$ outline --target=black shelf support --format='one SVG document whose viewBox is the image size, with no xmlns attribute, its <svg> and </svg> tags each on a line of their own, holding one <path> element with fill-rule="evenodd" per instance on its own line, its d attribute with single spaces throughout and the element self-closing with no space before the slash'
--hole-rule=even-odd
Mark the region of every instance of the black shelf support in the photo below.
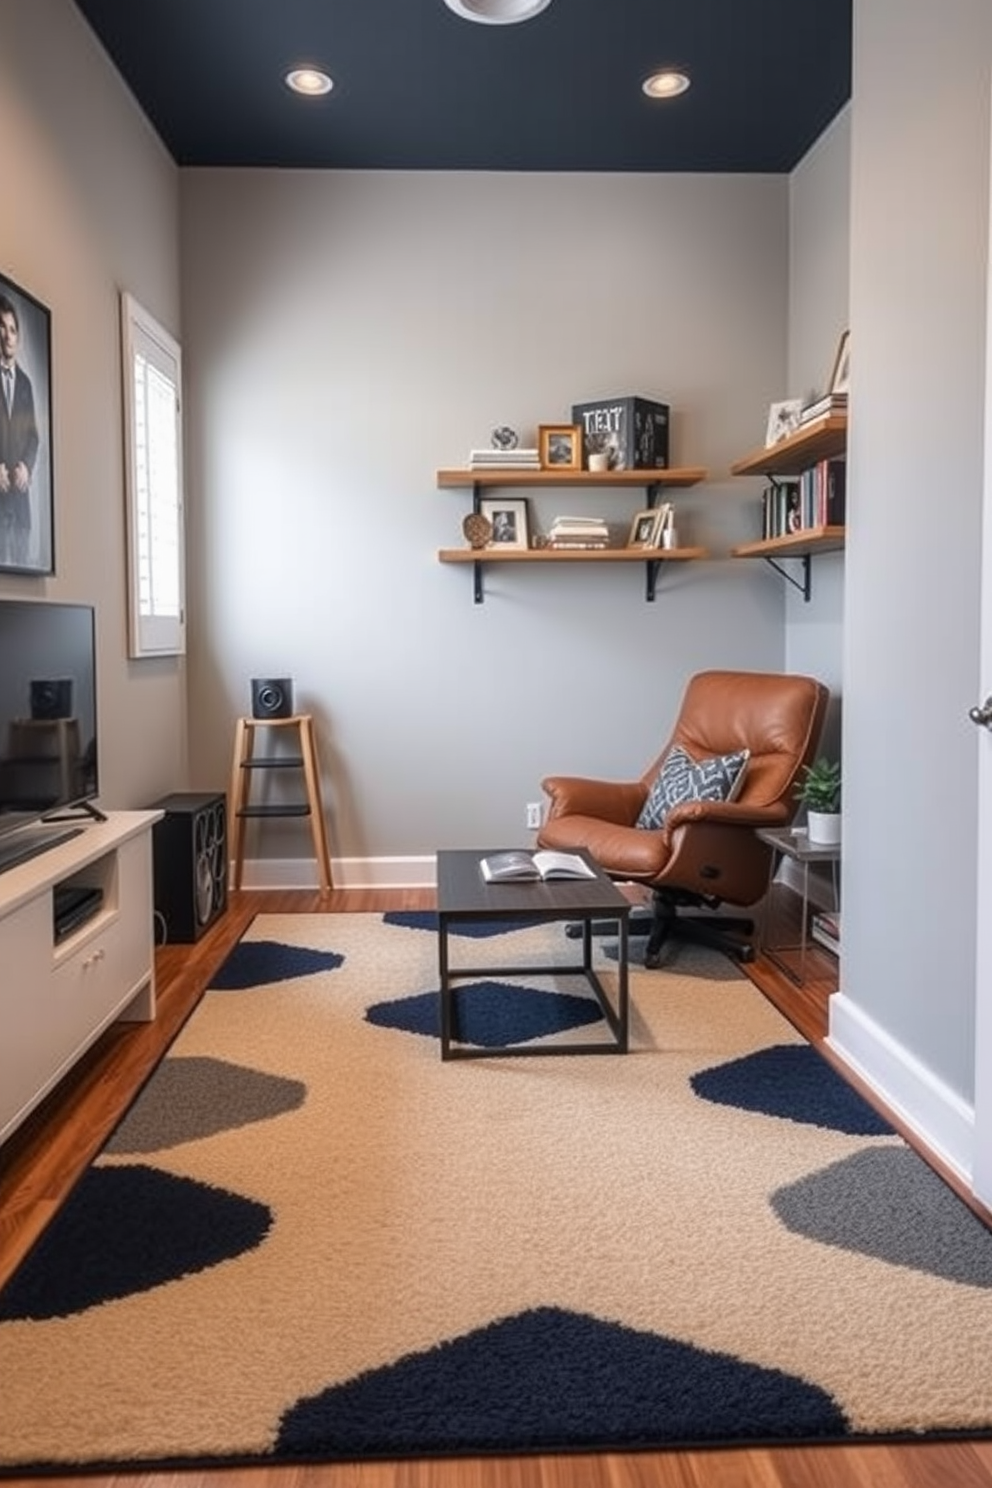
<svg viewBox="0 0 992 1488">
<path fill-rule="evenodd" d="M 484 590 L 482 562 L 478 559 L 473 565 L 473 595 L 475 604 L 480 605 L 484 602 Z M 482 487 L 479 482 L 473 482 L 472 489 L 472 510 L 474 514 L 481 514 Z"/>
<path fill-rule="evenodd" d="M 799 591 L 803 596 L 804 602 L 809 603 L 811 598 L 811 555 L 807 554 L 797 556 L 802 565 L 803 577 L 801 581 L 785 568 L 781 564 L 777 559 L 769 555 L 765 555 L 765 561 L 787 582 Z"/>
</svg>

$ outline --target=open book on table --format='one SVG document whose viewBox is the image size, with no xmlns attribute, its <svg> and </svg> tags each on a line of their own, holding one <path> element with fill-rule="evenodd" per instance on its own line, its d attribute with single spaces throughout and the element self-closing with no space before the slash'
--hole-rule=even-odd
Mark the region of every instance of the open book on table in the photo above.
<svg viewBox="0 0 992 1488">
<path fill-rule="evenodd" d="M 484 879 L 488 882 L 543 880 L 567 878 L 595 879 L 596 873 L 583 858 L 575 854 L 543 850 L 532 852 L 524 850 L 512 850 L 489 855 L 480 861 L 480 868 Z"/>
</svg>

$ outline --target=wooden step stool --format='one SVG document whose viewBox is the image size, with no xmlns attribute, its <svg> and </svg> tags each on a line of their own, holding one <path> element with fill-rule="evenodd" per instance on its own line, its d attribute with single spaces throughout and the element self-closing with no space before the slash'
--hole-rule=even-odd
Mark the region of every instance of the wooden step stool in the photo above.
<svg viewBox="0 0 992 1488">
<path fill-rule="evenodd" d="M 302 714 L 285 718 L 269 719 L 242 717 L 237 719 L 230 791 L 230 814 L 233 860 L 233 889 L 239 889 L 242 883 L 246 819 L 309 816 L 321 888 L 328 891 L 333 887 L 326 827 L 322 803 L 312 715 Z M 252 805 L 250 799 L 254 772 L 268 769 L 295 769 L 304 771 L 306 800 L 295 804 L 269 805 Z M 259 756 L 255 754 L 255 742 L 258 729 L 296 729 L 300 753 Z"/>
</svg>

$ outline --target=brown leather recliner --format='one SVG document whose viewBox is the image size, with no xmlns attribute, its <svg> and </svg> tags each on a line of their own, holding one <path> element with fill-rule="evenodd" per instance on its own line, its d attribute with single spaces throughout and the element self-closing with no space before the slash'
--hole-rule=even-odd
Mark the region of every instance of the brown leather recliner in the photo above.
<svg viewBox="0 0 992 1488">
<path fill-rule="evenodd" d="M 653 914 L 644 964 L 658 967 L 661 948 L 670 935 L 705 943 L 746 962 L 754 956 L 750 918 L 678 914 L 683 906 L 704 906 L 711 911 L 726 903 L 747 908 L 760 901 L 768 886 L 771 848 L 757 837 L 755 828 L 784 826 L 794 817 L 794 787 L 803 766 L 812 761 L 824 720 L 829 692 L 821 683 L 807 676 L 708 670 L 689 680 L 673 730 L 662 752 L 637 781 L 615 782 L 552 775 L 541 782 L 551 804 L 538 838 L 539 847 L 569 851 L 584 847 L 613 879 L 644 884 L 653 890 Z M 748 749 L 749 757 L 734 800 L 688 800 L 671 808 L 660 830 L 635 826 L 663 759 L 679 744 L 695 762 Z"/>
</svg>

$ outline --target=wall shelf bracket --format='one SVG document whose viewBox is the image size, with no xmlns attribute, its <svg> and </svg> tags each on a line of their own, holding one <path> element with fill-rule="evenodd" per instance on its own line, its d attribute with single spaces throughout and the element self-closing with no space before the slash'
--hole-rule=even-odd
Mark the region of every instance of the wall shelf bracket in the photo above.
<svg viewBox="0 0 992 1488">
<path fill-rule="evenodd" d="M 807 553 L 801 556 L 803 577 L 801 581 L 792 573 L 784 567 L 772 556 L 765 556 L 765 561 L 784 579 L 801 593 L 805 602 L 809 604 L 811 597 L 811 555 Z"/>
</svg>

